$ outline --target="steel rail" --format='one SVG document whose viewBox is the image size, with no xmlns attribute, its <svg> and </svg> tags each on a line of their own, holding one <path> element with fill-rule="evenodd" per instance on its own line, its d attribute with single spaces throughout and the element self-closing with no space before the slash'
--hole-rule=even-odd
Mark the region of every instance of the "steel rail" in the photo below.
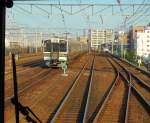
<svg viewBox="0 0 150 123">
<path fill-rule="evenodd" d="M 130 73 L 133 79 L 134 77 L 142 87 L 143 86 L 148 92 L 150 92 L 150 85 L 146 83 L 146 82 L 139 78 L 134 74 L 130 72 Z"/>
<path fill-rule="evenodd" d="M 146 85 L 146 82 L 137 77 L 138 76 L 132 73 L 132 72 L 128 70 L 122 65 L 115 60 L 114 60 L 116 64 L 117 64 L 121 67 L 126 71 L 126 73 L 130 74 L 129 75 L 137 80 L 138 80 L 139 84 L 140 84 L 144 87 L 149 91 L 150 91 L 150 87 L 147 83 Z M 113 56 L 109 56 L 112 58 L 113 60 Z M 115 59 L 117 59 L 116 56 Z M 119 58 L 119 60 L 120 60 L 120 59 Z M 122 60 L 121 59 L 121 61 L 122 61 Z"/>
<path fill-rule="evenodd" d="M 127 69 L 120 64 L 115 60 L 114 61 L 113 57 L 111 57 L 114 62 L 118 65 L 119 65 L 120 68 L 123 69 L 126 74 L 128 78 L 128 80 L 132 81 L 131 80 L 131 75 Z"/>
<path fill-rule="evenodd" d="M 134 92 L 135 96 L 139 98 L 138 99 L 146 111 L 150 114 L 150 103 L 148 103 L 148 102 L 144 97 L 135 87 L 131 82 L 131 78 L 132 76 L 130 72 L 125 68 L 123 69 L 126 70 L 129 75 L 130 75 L 130 79 L 128 81 L 125 76 L 121 73 L 120 74 L 128 84 L 128 88 L 129 86 L 128 90 L 128 94 L 126 106 L 125 111 L 125 117 L 124 122 L 127 123 L 128 117 L 128 113 L 130 98 L 131 92 Z M 121 67 L 122 67 L 124 66 L 120 65 L 116 60 L 114 61 Z M 113 58 L 112 60 L 114 60 Z"/>
<path fill-rule="evenodd" d="M 107 96 L 109 93 L 112 87 L 119 75 L 119 73 L 118 73 L 116 68 L 114 68 L 115 73 L 117 73 L 114 79 L 110 85 L 109 86 L 104 95 L 103 95 L 101 100 L 98 104 L 95 110 L 91 116 L 88 120 L 87 122 L 89 123 L 93 122 L 93 121 L 97 115 L 106 98 L 107 98 Z M 111 63 L 110 62 L 110 64 L 111 64 Z"/>
<path fill-rule="evenodd" d="M 35 62 L 30 62 L 16 65 L 17 69 L 16 67 L 17 74 L 19 71 L 19 73 L 23 73 L 22 72 L 30 70 L 29 68 L 25 69 L 22 67 L 30 66 L 28 67 L 33 67 L 40 66 L 44 63 L 43 62 L 42 60 L 38 60 L 37 62 L 33 61 Z M 11 74 L 12 72 L 10 67 L 6 72 L 5 70 L 5 76 Z M 19 68 L 17 66 L 24 66 Z M 10 76 L 9 78 L 5 77 L 8 78 L 6 80 L 10 79 Z"/>
<path fill-rule="evenodd" d="M 126 80 L 128 84 L 127 96 L 126 107 L 125 105 L 125 110 L 124 123 L 128 123 L 128 120 L 127 122 L 128 118 L 128 114 L 129 110 L 128 112 L 129 108 L 129 104 L 131 92 L 131 82 L 132 76 L 131 78 L 131 73 L 130 73 L 126 70 L 127 69 L 123 67 L 123 71 L 124 69 L 128 75 L 129 79 L 128 77 L 128 80 Z M 122 74 L 121 74 L 124 79 L 126 79 L 124 75 Z M 120 63 L 119 66 L 121 67 L 123 66 L 120 66 Z"/>
<path fill-rule="evenodd" d="M 138 70 L 145 75 L 145 76 L 150 77 L 150 72 L 144 70 L 137 66 L 126 60 L 113 55 L 110 55 L 113 57 L 117 59 L 118 59 L 124 63 L 133 67 Z"/>
<path fill-rule="evenodd" d="M 40 65 L 44 64 L 42 62 L 40 63 L 33 64 L 33 66 L 28 66 L 27 68 L 21 67 L 17 68 L 19 67 L 16 68 L 17 73 L 20 73 L 18 74 L 25 72 L 26 71 L 30 71 L 32 67 L 36 67 L 33 69 L 37 68 L 36 69 L 41 67 L 37 67 L 39 66 L 43 67 Z M 10 73 L 11 75 L 12 73 L 10 69 L 9 71 L 5 72 L 5 76 L 7 76 L 5 81 L 10 79 L 11 77 Z"/>
<path fill-rule="evenodd" d="M 146 111 L 150 114 L 150 104 L 139 91 L 140 90 L 137 90 L 135 86 L 131 83 L 131 79 L 129 82 L 127 79 L 127 81 L 129 85 L 130 87 L 131 85 L 131 90 L 130 88 L 131 92 L 129 93 L 134 92 L 137 97 L 138 97 L 140 102 L 143 106 Z M 113 60 L 121 67 L 123 67 L 121 64 L 116 61 L 117 60 L 111 59 Z M 124 69 L 124 71 L 125 69 L 132 78 L 131 72 L 129 72 L 125 67 Z M 127 119 L 128 111 L 126 111 L 126 115 L 125 122 L 127 122 Z M 145 88 L 145 85 L 147 89 L 149 87 L 144 84 L 143 85 Z M 121 76 L 125 79 L 126 79 L 124 75 Z M 112 56 L 111 57 L 112 59 Z"/>
<path fill-rule="evenodd" d="M 132 85 L 131 84 L 131 89 L 136 95 L 139 99 L 139 101 L 140 101 L 144 108 L 149 114 L 150 116 L 150 104 L 143 96 L 139 91 L 138 93 L 138 90 Z"/>
<path fill-rule="evenodd" d="M 136 97 L 138 97 L 138 99 L 144 108 L 149 114 L 150 116 L 150 104 L 144 97 L 135 87 L 132 83 L 127 80 L 126 81 L 128 82 L 129 88 L 128 97 L 126 111 L 125 117 L 125 121 L 123 122 L 127 123 L 128 118 L 128 114 L 129 110 L 128 112 L 129 108 L 130 98 L 131 92 L 135 94 Z M 123 77 L 125 76 L 121 74 L 121 76 L 125 79 L 127 78 Z"/>
<path fill-rule="evenodd" d="M 114 82 L 110 87 L 109 91 L 107 93 L 106 97 L 104 98 L 102 102 L 103 102 L 98 112 L 92 122 L 95 123 L 97 122 L 99 116 L 102 111 L 110 96 L 112 92 L 115 85 L 119 79 L 120 76 L 118 71 L 117 68 L 116 68 L 113 66 L 115 70 L 117 73 L 117 74 L 116 78 Z M 109 60 L 109 62 L 110 62 L 110 61 Z M 111 64 L 112 64 L 112 63 L 111 62 Z"/>
<path fill-rule="evenodd" d="M 139 87 L 143 87 L 141 88 L 144 89 L 149 93 L 150 91 L 150 87 L 147 83 L 146 85 L 146 82 L 140 79 L 134 74 L 129 71 L 122 65 L 115 60 L 114 61 L 121 67 L 133 78 L 135 78 L 137 84 L 141 86 Z M 134 84 L 131 83 L 133 81 L 131 80 L 130 79 L 130 83 L 135 87 L 133 88 L 136 88 Z M 146 101 L 148 102 L 147 99 Z M 143 96 L 144 96 L 144 95 L 143 94 Z"/>
<path fill-rule="evenodd" d="M 60 102 L 60 103 L 54 112 L 49 118 L 47 122 L 50 123 L 54 123 L 57 117 L 63 108 L 64 104 L 66 103 L 74 89 L 78 82 L 78 81 L 82 74 L 89 62 L 86 62 L 83 66 L 79 73 L 77 75 L 75 79 L 74 80 L 74 81 L 64 96 Z"/>
<path fill-rule="evenodd" d="M 88 97 L 87 95 L 87 99 L 86 103 L 87 101 L 85 108 L 83 119 L 83 123 L 86 123 L 87 118 L 86 120 L 87 116 L 87 114 L 89 105 L 91 92 L 93 79 L 94 66 L 95 60 L 95 56 L 94 56 L 91 69 L 89 80 L 89 87 L 87 88 L 89 88 L 87 93 Z"/>
<path fill-rule="evenodd" d="M 128 121 L 128 119 L 129 105 L 130 98 L 131 92 L 131 85 L 128 86 L 127 97 L 127 101 L 125 109 L 125 116 L 124 123 L 128 123 L 127 119 Z M 130 84 L 130 83 L 129 82 L 129 84 Z"/>
<path fill-rule="evenodd" d="M 110 91 L 109 92 L 109 93 L 103 103 L 100 109 L 93 122 L 93 123 L 97 123 L 98 119 L 100 115 L 104 109 L 106 105 L 106 103 L 108 103 L 109 98 L 110 100 L 110 95 L 113 93 L 114 89 L 114 88 L 116 84 L 119 80 L 121 76 L 120 72 L 119 71 L 118 77 L 116 78 L 118 78 L 113 85 Z M 125 111 L 126 108 L 122 111 L 123 113 L 120 123 L 121 121 L 123 123 L 125 120 L 126 109 Z M 123 100 L 124 101 L 125 100 L 126 101 L 128 99 L 127 96 L 124 95 Z M 122 80 L 124 80 L 123 78 Z M 127 87 L 128 87 L 128 86 L 127 85 Z M 126 89 L 125 90 L 126 92 Z M 122 108 L 122 107 L 121 106 L 121 108 Z M 120 117 L 119 118 L 120 120 Z"/>
<path fill-rule="evenodd" d="M 128 77 L 129 80 L 128 81 L 122 73 L 120 73 L 122 77 L 126 80 L 128 84 L 127 97 L 126 105 L 125 110 L 124 123 L 127 123 L 128 113 L 129 107 L 129 103 L 131 92 L 131 74 L 126 70 L 127 69 L 123 67 L 123 70 L 125 70 L 128 75 L 129 79 Z M 115 66 L 116 65 L 111 64 L 116 68 L 117 69 Z M 119 65 L 121 64 L 118 64 L 121 68 L 122 66 Z"/>
<path fill-rule="evenodd" d="M 131 75 L 128 71 L 127 72 L 125 68 L 123 68 L 120 66 L 125 72 L 127 74 L 128 78 L 126 78 L 124 74 L 123 74 L 119 71 L 118 71 L 120 75 L 121 75 L 124 80 L 125 81 L 126 81 L 128 85 L 127 92 L 127 97 L 125 105 L 124 113 L 124 117 L 123 122 L 126 123 L 127 123 L 128 112 L 129 102 L 130 97 L 131 93 L 131 84 L 130 86 L 131 82 Z M 113 67 L 117 70 L 118 70 L 116 66 L 108 59 L 111 63 Z"/>
<path fill-rule="evenodd" d="M 23 88 L 18 90 L 18 94 L 20 94 L 27 90 L 29 88 L 41 81 L 46 78 L 49 74 L 49 72 L 52 70 L 47 70 L 49 71 L 45 71 L 43 72 L 45 76 L 42 78 L 36 81 L 31 83 L 29 80 L 26 82 L 30 83 Z M 5 103 L 6 103 L 13 97 L 15 96 L 13 95 L 10 96 L 6 98 L 5 99 Z M 33 76 L 30 80 L 31 80 L 37 77 L 37 76 L 36 74 L 34 78 Z M 38 76 L 39 76 L 39 75 L 38 74 Z"/>
</svg>

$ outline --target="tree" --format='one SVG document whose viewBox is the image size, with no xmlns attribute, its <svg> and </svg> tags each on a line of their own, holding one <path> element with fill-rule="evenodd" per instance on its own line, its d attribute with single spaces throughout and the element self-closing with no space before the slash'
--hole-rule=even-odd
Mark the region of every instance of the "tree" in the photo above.
<svg viewBox="0 0 150 123">
<path fill-rule="evenodd" d="M 126 59 L 131 62 L 135 64 L 137 64 L 136 58 L 137 56 L 136 57 L 136 52 L 133 50 L 127 50 L 126 53 Z"/>
</svg>

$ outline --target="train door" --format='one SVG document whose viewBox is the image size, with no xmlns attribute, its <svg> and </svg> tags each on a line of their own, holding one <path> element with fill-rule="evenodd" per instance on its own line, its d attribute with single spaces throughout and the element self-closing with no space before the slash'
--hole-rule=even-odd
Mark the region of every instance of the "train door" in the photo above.
<svg viewBox="0 0 150 123">
<path fill-rule="evenodd" d="M 52 42 L 51 47 L 51 64 L 53 65 L 57 65 L 59 61 L 59 50 L 60 48 L 59 43 L 59 39 L 58 38 L 54 38 L 50 41 L 52 41 L 51 44 Z"/>
<path fill-rule="evenodd" d="M 62 62 L 67 61 L 68 51 L 68 42 L 65 40 L 60 40 L 60 46 L 59 57 L 59 61 Z"/>
</svg>

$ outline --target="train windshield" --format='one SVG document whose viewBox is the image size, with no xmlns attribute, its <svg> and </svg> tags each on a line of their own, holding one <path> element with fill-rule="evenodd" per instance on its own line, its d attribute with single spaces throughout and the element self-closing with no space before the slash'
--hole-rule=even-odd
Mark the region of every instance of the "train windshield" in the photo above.
<svg viewBox="0 0 150 123">
<path fill-rule="evenodd" d="M 66 52 L 67 50 L 67 42 L 60 42 L 60 52 Z"/>
<path fill-rule="evenodd" d="M 59 43 L 52 43 L 52 51 L 55 52 L 59 52 Z"/>
<path fill-rule="evenodd" d="M 66 52 L 67 50 L 67 42 L 63 40 L 58 43 L 50 42 L 52 41 L 46 40 L 48 41 L 44 41 L 44 52 Z"/>
<path fill-rule="evenodd" d="M 49 41 L 44 41 L 44 52 L 51 52 L 51 42 Z"/>
</svg>

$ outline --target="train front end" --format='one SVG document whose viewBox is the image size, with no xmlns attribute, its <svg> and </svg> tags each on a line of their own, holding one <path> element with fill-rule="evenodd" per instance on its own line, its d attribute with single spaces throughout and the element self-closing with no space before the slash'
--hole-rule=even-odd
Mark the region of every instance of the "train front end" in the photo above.
<svg viewBox="0 0 150 123">
<path fill-rule="evenodd" d="M 66 40 L 58 38 L 51 38 L 51 40 L 47 40 L 43 41 L 43 43 L 44 49 L 43 47 L 44 53 L 43 51 L 44 57 L 44 61 L 46 66 L 49 67 L 61 67 L 61 63 L 66 62 L 67 64 L 68 57 L 67 59 L 68 55 L 68 44 Z"/>
</svg>

